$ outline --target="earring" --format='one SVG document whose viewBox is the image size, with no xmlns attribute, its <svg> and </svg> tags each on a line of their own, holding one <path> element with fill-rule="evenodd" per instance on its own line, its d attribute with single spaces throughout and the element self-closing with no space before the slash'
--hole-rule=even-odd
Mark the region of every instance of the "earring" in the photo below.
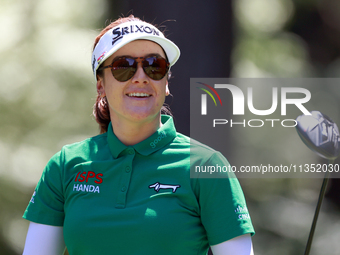
<svg viewBox="0 0 340 255">
<path fill-rule="evenodd" d="M 106 96 L 100 98 L 100 102 L 99 102 L 103 108 L 106 108 L 108 103 L 107 100 Z"/>
</svg>

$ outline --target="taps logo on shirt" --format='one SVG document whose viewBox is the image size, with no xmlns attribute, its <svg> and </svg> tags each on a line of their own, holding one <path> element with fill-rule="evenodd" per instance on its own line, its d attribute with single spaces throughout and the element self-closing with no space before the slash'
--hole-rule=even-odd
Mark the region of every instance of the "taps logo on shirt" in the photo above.
<svg viewBox="0 0 340 255">
<path fill-rule="evenodd" d="M 244 220 L 250 219 L 250 218 L 247 207 L 245 206 L 242 207 L 241 205 L 238 205 L 235 211 L 235 212 L 238 216 L 239 219 Z"/>
<path fill-rule="evenodd" d="M 94 181 L 94 183 L 99 184 L 101 184 L 103 181 L 102 176 L 103 178 L 103 174 L 101 173 L 96 173 L 92 171 L 87 171 L 89 172 L 78 172 L 77 176 L 76 176 L 74 181 L 76 182 L 73 187 L 73 191 L 83 192 L 87 192 L 100 193 L 100 190 L 99 186 L 91 185 L 93 184 L 88 184 L 89 180 L 90 182 Z M 85 182 L 84 184 L 82 183 Z"/>
</svg>

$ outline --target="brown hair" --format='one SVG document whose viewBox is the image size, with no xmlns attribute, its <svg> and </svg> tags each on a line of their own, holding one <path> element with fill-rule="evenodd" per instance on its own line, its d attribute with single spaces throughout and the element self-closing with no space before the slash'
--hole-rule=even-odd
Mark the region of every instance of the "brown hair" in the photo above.
<svg viewBox="0 0 340 255">
<path fill-rule="evenodd" d="M 110 118 L 110 114 L 109 105 L 107 100 L 106 97 L 101 97 L 98 93 L 93 109 L 93 114 L 100 128 L 100 134 L 104 133 L 108 131 L 108 127 L 111 120 Z M 126 22 L 137 21 L 142 21 L 142 20 L 136 17 L 135 18 L 132 14 L 127 17 L 122 17 L 111 23 L 101 31 L 99 35 L 95 38 L 93 49 L 93 51 L 102 36 L 108 31 L 114 27 Z M 163 105 L 161 111 L 169 115 L 172 115 L 170 109 L 167 105 Z M 103 75 L 102 71 L 97 71 L 97 76 L 101 76 Z M 168 79 L 172 75 L 169 71 Z"/>
</svg>

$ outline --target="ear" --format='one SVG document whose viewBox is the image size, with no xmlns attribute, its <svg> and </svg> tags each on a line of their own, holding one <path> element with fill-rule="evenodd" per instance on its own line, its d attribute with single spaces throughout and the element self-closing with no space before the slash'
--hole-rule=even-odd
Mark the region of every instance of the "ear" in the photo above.
<svg viewBox="0 0 340 255">
<path fill-rule="evenodd" d="M 96 85 L 98 94 L 102 97 L 105 97 L 106 96 L 105 91 L 104 82 L 103 77 L 101 77 L 97 75 L 97 83 Z"/>
</svg>

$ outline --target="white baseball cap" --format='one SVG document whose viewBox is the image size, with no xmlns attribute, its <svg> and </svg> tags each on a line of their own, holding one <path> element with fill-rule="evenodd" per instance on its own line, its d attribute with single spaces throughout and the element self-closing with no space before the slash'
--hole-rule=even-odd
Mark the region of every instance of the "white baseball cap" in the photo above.
<svg viewBox="0 0 340 255">
<path fill-rule="evenodd" d="M 92 69 L 96 80 L 96 76 L 97 70 L 102 63 L 120 48 L 132 41 L 141 39 L 148 40 L 152 41 L 160 45 L 163 49 L 167 57 L 170 64 L 170 67 L 176 63 L 180 55 L 180 51 L 178 47 L 171 41 L 164 36 L 156 27 L 148 23 L 141 21 L 133 21 L 129 22 L 126 22 L 114 27 L 106 32 L 100 39 L 93 51 L 92 56 Z"/>
</svg>

